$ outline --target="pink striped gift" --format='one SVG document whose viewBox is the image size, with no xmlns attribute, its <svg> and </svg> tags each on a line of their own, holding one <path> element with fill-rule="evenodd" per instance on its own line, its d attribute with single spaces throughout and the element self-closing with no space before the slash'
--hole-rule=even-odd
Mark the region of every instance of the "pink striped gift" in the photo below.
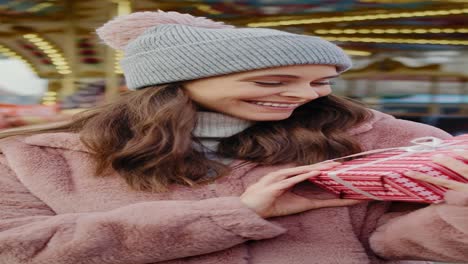
<svg viewBox="0 0 468 264">
<path fill-rule="evenodd" d="M 414 145 L 406 147 L 375 150 L 361 153 L 341 158 L 355 157 L 355 159 L 345 162 L 331 170 L 324 170 L 321 175 L 309 179 L 313 183 L 338 195 L 342 198 L 355 199 L 417 202 L 422 203 L 437 203 L 442 201 L 446 188 L 409 178 L 402 174 L 409 170 L 418 171 L 434 177 L 449 179 L 461 182 L 468 183 L 468 179 L 447 168 L 430 161 L 432 156 L 438 154 L 448 155 L 461 160 L 459 156 L 454 155 L 452 151 L 456 149 L 463 149 L 468 150 L 468 134 L 445 140 L 432 137 L 419 138 L 412 141 Z M 468 160 L 462 160 L 467 164 Z"/>
</svg>

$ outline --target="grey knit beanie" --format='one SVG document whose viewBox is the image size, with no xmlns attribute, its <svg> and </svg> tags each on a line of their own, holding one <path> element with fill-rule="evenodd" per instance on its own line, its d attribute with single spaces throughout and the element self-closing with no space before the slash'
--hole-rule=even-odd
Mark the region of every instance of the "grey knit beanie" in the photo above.
<svg viewBox="0 0 468 264">
<path fill-rule="evenodd" d="M 160 84 L 197 79 L 226 74 L 282 66 L 312 64 L 335 65 L 339 73 L 351 68 L 351 60 L 342 49 L 332 43 L 317 37 L 290 33 L 278 30 L 259 28 L 237 28 L 204 18 L 173 12 L 159 12 L 140 12 L 117 18 L 110 21 L 97 30 L 100 37 L 111 47 L 124 50 L 124 56 L 121 63 L 127 85 L 132 90 Z"/>
</svg>

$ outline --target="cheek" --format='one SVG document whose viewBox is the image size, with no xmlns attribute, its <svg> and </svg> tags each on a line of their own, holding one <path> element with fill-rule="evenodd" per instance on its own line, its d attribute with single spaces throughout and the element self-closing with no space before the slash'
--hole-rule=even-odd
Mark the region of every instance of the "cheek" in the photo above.
<svg viewBox="0 0 468 264">
<path fill-rule="evenodd" d="M 193 89 L 187 89 L 188 95 L 190 99 L 196 103 L 201 103 L 201 104 L 212 101 L 216 100 L 216 93 L 206 89 L 196 89 L 196 87 Z"/>
<path fill-rule="evenodd" d="M 318 92 L 320 96 L 324 96 L 328 95 L 332 93 L 332 90 L 330 86 L 326 86 L 328 87 L 324 87 L 317 90 L 317 92 Z"/>
<path fill-rule="evenodd" d="M 189 96 L 194 103 L 204 108 L 216 111 L 222 111 L 227 109 L 236 108 L 240 106 L 242 102 L 239 101 L 237 97 L 222 93 L 211 91 L 197 91 L 190 94 Z"/>
<path fill-rule="evenodd" d="M 237 97 L 241 100 L 247 100 L 251 99 L 267 97 L 274 96 L 280 93 L 282 91 L 279 89 L 271 88 L 267 88 L 259 89 L 255 86 L 254 88 L 246 90 L 241 93 L 239 93 Z"/>
</svg>

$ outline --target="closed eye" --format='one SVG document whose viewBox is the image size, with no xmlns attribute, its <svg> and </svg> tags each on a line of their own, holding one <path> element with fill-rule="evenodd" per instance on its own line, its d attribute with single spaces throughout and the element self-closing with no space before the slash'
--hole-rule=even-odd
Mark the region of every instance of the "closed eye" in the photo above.
<svg viewBox="0 0 468 264">
<path fill-rule="evenodd" d="M 263 86 L 276 86 L 283 85 L 286 83 L 280 82 L 254 82 L 255 84 Z M 335 82 L 327 81 L 325 82 L 311 82 L 310 85 L 313 86 L 318 86 L 333 85 L 334 83 Z"/>
<path fill-rule="evenodd" d="M 329 81 L 328 81 L 326 82 L 311 82 L 310 85 L 313 86 L 319 86 L 332 85 L 336 83 Z"/>
<path fill-rule="evenodd" d="M 275 86 L 282 85 L 285 83 L 279 82 L 253 82 L 256 84 L 264 86 Z"/>
</svg>

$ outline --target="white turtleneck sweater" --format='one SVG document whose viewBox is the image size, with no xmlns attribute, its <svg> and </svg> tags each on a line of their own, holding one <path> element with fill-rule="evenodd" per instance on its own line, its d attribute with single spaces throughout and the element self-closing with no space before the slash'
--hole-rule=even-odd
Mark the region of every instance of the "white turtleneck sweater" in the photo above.
<svg viewBox="0 0 468 264">
<path fill-rule="evenodd" d="M 224 164 L 228 164 L 233 160 L 221 157 L 216 153 L 220 139 L 232 136 L 240 132 L 254 124 L 254 122 L 252 121 L 245 120 L 219 113 L 213 112 L 198 112 L 197 119 L 197 125 L 192 134 L 199 139 L 202 145 L 203 146 L 196 146 L 199 150 L 203 151 L 208 158 L 217 160 L 223 162 Z"/>
</svg>

